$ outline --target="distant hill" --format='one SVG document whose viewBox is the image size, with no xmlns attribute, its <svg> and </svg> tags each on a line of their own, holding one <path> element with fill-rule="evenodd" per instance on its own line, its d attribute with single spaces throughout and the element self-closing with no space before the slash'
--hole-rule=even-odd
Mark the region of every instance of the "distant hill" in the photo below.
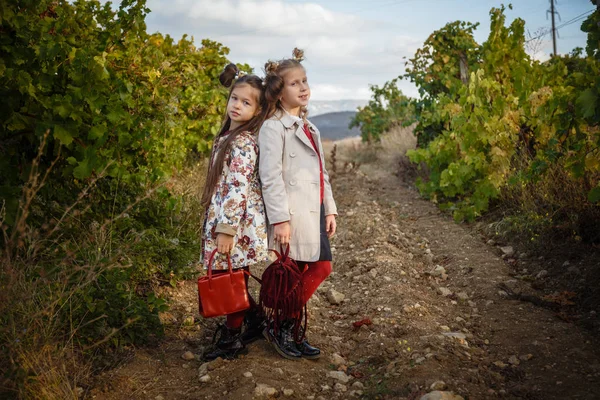
<svg viewBox="0 0 600 400">
<path fill-rule="evenodd" d="M 355 111 L 343 111 L 341 112 L 335 112 L 318 115 L 313 117 L 309 114 L 309 119 L 319 130 L 323 139 L 336 140 L 353 136 L 360 136 L 360 132 L 358 128 L 348 129 L 350 122 L 356 113 Z"/>
</svg>

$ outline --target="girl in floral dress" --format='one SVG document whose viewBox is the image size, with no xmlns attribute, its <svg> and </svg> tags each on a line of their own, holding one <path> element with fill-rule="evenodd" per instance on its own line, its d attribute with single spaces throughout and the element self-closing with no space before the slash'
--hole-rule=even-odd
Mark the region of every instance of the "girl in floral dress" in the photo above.
<svg viewBox="0 0 600 400">
<path fill-rule="evenodd" d="M 220 76 L 221 83 L 226 87 L 231 86 L 224 123 L 214 142 L 208 173 L 202 199 L 202 204 L 206 210 L 202 242 L 202 261 L 205 269 L 212 268 L 214 275 L 228 271 L 227 254 L 229 254 L 233 269 L 247 269 L 251 266 L 268 260 L 266 217 L 258 173 L 258 150 L 257 137 L 258 131 L 268 112 L 268 105 L 265 99 L 262 80 L 258 76 L 242 74 L 234 64 L 229 64 Z M 204 354 L 205 359 L 210 360 L 218 357 L 233 358 L 245 351 L 245 343 L 260 336 L 264 327 L 255 302 L 250 297 L 251 309 L 227 315 L 225 324 L 218 327 L 215 336 L 220 333 L 219 339 L 215 343 L 214 348 Z M 211 253 L 215 250 L 219 253 L 214 258 L 212 265 L 208 265 Z M 247 323 L 246 330 L 242 335 L 242 326 L 245 319 Z"/>
</svg>

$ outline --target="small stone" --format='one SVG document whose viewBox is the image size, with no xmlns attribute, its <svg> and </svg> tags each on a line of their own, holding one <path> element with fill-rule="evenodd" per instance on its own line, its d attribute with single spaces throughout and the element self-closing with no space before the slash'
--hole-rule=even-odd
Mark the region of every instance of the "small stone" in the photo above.
<svg viewBox="0 0 600 400">
<path fill-rule="evenodd" d="M 364 390 L 365 387 L 364 384 L 359 381 L 355 381 L 352 385 L 351 387 L 356 390 Z"/>
<path fill-rule="evenodd" d="M 459 292 L 458 294 L 457 292 L 457 296 L 460 300 L 464 301 L 467 301 L 469 298 L 468 294 L 465 292 Z"/>
<path fill-rule="evenodd" d="M 184 319 L 183 324 L 185 326 L 193 326 L 194 324 L 194 318 L 193 316 L 189 316 Z"/>
<path fill-rule="evenodd" d="M 199 368 L 199 376 L 203 376 L 207 374 L 208 372 L 208 367 L 209 363 L 207 362 L 208 363 L 203 363 Z"/>
<path fill-rule="evenodd" d="M 325 392 L 331 390 L 331 387 L 328 385 L 321 385 L 321 391 Z"/>
<path fill-rule="evenodd" d="M 492 363 L 498 367 L 503 369 L 507 367 L 508 365 L 501 361 L 494 361 L 496 362 Z"/>
<path fill-rule="evenodd" d="M 443 275 L 446 274 L 446 269 L 443 267 L 437 264 L 432 273 L 433 276 L 438 276 L 438 277 Z"/>
<path fill-rule="evenodd" d="M 571 273 L 572 274 L 579 274 L 581 273 L 579 269 L 580 268 L 578 268 L 574 266 L 571 266 L 567 268 L 567 272 Z"/>
<path fill-rule="evenodd" d="M 346 392 L 347 390 L 347 386 L 339 382 L 334 385 L 334 390 L 337 392 Z"/>
<path fill-rule="evenodd" d="M 569 261 L 565 261 L 562 265 L 562 267 L 566 267 L 570 266 L 570 262 Z"/>
<path fill-rule="evenodd" d="M 225 360 L 224 359 L 219 357 L 219 358 L 209 362 L 207 366 L 209 371 L 211 371 L 215 370 L 219 368 L 225 364 Z"/>
<path fill-rule="evenodd" d="M 334 289 L 330 289 L 327 293 L 327 299 L 330 303 L 334 305 L 338 305 L 344 300 L 345 296 L 343 293 L 338 292 Z"/>
<path fill-rule="evenodd" d="M 464 319 L 461 317 L 457 317 L 456 316 L 455 321 L 459 323 L 463 323 L 466 322 L 465 319 Z"/>
<path fill-rule="evenodd" d="M 487 244 L 491 246 L 495 246 L 496 244 L 497 243 L 493 240 L 491 239 L 487 241 Z"/>
<path fill-rule="evenodd" d="M 156 400 L 164 400 L 164 397 L 162 395 L 158 395 L 153 399 Z"/>
<path fill-rule="evenodd" d="M 265 397 L 274 396 L 277 394 L 277 390 L 273 387 L 269 386 L 265 384 L 257 384 L 254 391 L 254 396 L 257 397 Z"/>
<path fill-rule="evenodd" d="M 447 337 L 460 339 L 464 340 L 466 339 L 466 335 L 464 333 L 460 332 L 445 332 L 441 334 Z"/>
<path fill-rule="evenodd" d="M 75 390 L 77 396 L 80 397 L 84 394 L 84 389 L 81 387 L 76 387 Z"/>
<path fill-rule="evenodd" d="M 392 280 L 392 278 L 388 276 L 384 276 L 384 280 L 387 282 L 391 282 Z"/>
<path fill-rule="evenodd" d="M 433 391 L 421 397 L 420 400 L 464 400 L 464 398 L 451 392 L 437 391 Z"/>
<path fill-rule="evenodd" d="M 526 355 L 522 355 L 518 358 L 522 361 L 528 361 L 532 359 L 533 357 L 533 355 L 532 354 L 528 354 Z"/>
<path fill-rule="evenodd" d="M 443 296 L 446 297 L 452 296 L 453 292 L 447 288 L 443 287 L 438 287 L 437 290 L 438 293 Z"/>
<path fill-rule="evenodd" d="M 210 375 L 206 374 L 206 375 L 201 376 L 199 380 L 200 380 L 201 383 L 208 383 L 211 379 Z"/>
<path fill-rule="evenodd" d="M 293 396 L 294 392 L 294 390 L 290 389 L 284 389 L 283 392 L 284 396 L 288 397 Z"/>
<path fill-rule="evenodd" d="M 376 278 L 378 274 L 378 271 L 374 268 L 369 271 L 369 274 L 372 278 Z"/>
<path fill-rule="evenodd" d="M 343 383 L 348 383 L 350 380 L 352 378 L 342 371 L 330 371 L 328 374 L 329 377 L 339 381 Z"/>
<path fill-rule="evenodd" d="M 509 257 L 514 255 L 514 250 L 512 246 L 506 246 L 504 247 L 500 247 L 500 248 L 502 252 L 505 256 Z"/>
<path fill-rule="evenodd" d="M 248 372 L 244 372 L 243 376 L 247 378 L 250 378 L 254 375 L 251 372 L 247 371 Z"/>
<path fill-rule="evenodd" d="M 446 326 L 447 325 L 443 325 L 439 327 L 441 328 L 440 329 L 445 332 L 449 332 L 450 331 L 450 327 Z"/>
<path fill-rule="evenodd" d="M 443 381 L 435 381 L 430 387 L 431 390 L 434 391 L 442 391 L 446 389 L 447 387 L 446 383 Z"/>
<path fill-rule="evenodd" d="M 536 276 L 536 279 L 542 279 L 548 275 L 548 271 L 546 270 L 541 270 L 541 272 L 540 270 Z"/>
<path fill-rule="evenodd" d="M 195 358 L 194 354 L 190 351 L 186 351 L 181 357 L 183 359 L 187 361 L 190 361 L 195 359 Z"/>
<path fill-rule="evenodd" d="M 426 358 L 424 357 L 420 357 L 415 360 L 415 363 L 420 365 L 421 364 L 426 361 Z"/>
<path fill-rule="evenodd" d="M 337 367 L 341 366 L 342 365 L 346 365 L 346 363 L 347 363 L 345 359 L 337 353 L 334 353 L 330 358 L 331 363 Z"/>
<path fill-rule="evenodd" d="M 513 355 L 509 357 L 508 362 L 510 364 L 515 366 L 520 364 L 520 362 L 516 356 L 514 355 Z"/>
</svg>

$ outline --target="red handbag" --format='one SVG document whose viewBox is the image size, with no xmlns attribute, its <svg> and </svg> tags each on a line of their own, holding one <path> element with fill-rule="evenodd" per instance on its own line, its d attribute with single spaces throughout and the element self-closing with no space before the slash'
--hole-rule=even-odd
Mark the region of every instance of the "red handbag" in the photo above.
<svg viewBox="0 0 600 400">
<path fill-rule="evenodd" d="M 200 314 L 205 318 L 221 316 L 241 311 L 250 308 L 249 297 L 247 288 L 245 275 L 247 272 L 243 270 L 233 270 L 229 254 L 227 254 L 228 270 L 229 273 L 223 273 L 212 276 L 212 263 L 217 250 L 215 249 L 211 254 L 207 266 L 208 270 L 207 275 L 198 278 L 199 308 Z"/>
</svg>

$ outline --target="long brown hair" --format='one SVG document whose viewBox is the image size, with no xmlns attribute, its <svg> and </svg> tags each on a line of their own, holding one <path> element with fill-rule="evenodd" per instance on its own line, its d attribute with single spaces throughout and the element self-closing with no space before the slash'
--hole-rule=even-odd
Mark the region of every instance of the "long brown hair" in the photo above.
<svg viewBox="0 0 600 400">
<path fill-rule="evenodd" d="M 228 97 L 228 103 L 234 89 L 241 85 L 248 85 L 253 88 L 258 90 L 260 94 L 258 101 L 260 112 L 251 119 L 229 133 L 222 144 L 217 148 L 213 163 L 208 168 L 207 177 L 202 196 L 201 203 L 204 208 L 208 208 L 220 177 L 223 170 L 223 163 L 231 145 L 240 133 L 247 131 L 253 134 L 257 134 L 260 127 L 266 118 L 271 112 L 272 105 L 266 101 L 265 90 L 262 79 L 255 75 L 249 74 L 242 75 L 235 64 L 228 64 L 218 78 L 225 87 L 231 87 Z M 213 146 L 215 145 L 222 134 L 230 129 L 231 120 L 226 111 L 221 129 L 214 140 Z"/>
<path fill-rule="evenodd" d="M 292 58 L 284 59 L 276 61 L 268 61 L 265 65 L 265 96 L 269 104 L 274 105 L 269 116 L 276 110 L 285 111 L 279 99 L 284 88 L 284 81 L 283 76 L 288 71 L 295 68 L 301 68 L 305 70 L 301 62 L 304 60 L 304 51 L 294 47 Z M 300 117 L 306 120 L 309 111 L 304 107 L 300 110 Z"/>
</svg>

